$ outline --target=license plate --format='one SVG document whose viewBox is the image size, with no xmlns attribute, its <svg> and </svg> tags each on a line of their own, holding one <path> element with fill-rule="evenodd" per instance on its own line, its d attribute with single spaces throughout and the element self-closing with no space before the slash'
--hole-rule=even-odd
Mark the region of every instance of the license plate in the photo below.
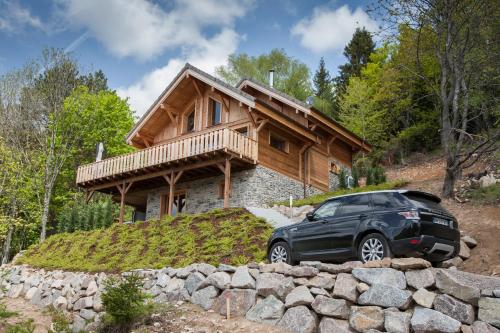
<svg viewBox="0 0 500 333">
<path fill-rule="evenodd" d="M 450 225 L 450 221 L 445 219 L 434 217 L 433 220 L 434 223 L 445 226 L 449 227 Z"/>
</svg>

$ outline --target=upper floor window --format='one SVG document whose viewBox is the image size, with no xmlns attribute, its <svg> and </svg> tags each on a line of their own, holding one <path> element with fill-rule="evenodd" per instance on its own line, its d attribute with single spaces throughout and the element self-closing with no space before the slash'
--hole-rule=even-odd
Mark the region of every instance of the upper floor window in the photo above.
<svg viewBox="0 0 500 333">
<path fill-rule="evenodd" d="M 236 131 L 244 136 L 248 137 L 248 126 L 243 126 L 245 127 L 242 127 L 235 129 Z"/>
<path fill-rule="evenodd" d="M 186 132 L 193 132 L 195 128 L 195 113 L 193 109 L 188 115 L 186 121 Z"/>
<path fill-rule="evenodd" d="M 216 125 L 221 123 L 222 111 L 222 107 L 221 103 L 215 100 L 210 98 L 209 100 L 210 120 L 211 121 L 209 125 L 210 126 Z"/>
<path fill-rule="evenodd" d="M 288 140 L 285 139 L 272 133 L 270 133 L 270 137 L 269 142 L 270 146 L 283 152 L 288 153 L 289 149 L 289 144 Z"/>
</svg>

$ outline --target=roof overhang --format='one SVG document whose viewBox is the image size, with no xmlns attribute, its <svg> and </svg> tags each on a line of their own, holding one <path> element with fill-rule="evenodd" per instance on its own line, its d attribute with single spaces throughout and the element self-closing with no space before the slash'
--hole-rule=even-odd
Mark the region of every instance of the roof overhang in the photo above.
<svg viewBox="0 0 500 333">
<path fill-rule="evenodd" d="M 295 102 L 289 98 L 285 97 L 266 87 L 262 85 L 256 83 L 248 79 L 244 79 L 238 84 L 237 89 L 241 89 L 246 86 L 249 86 L 261 92 L 266 94 L 274 99 L 279 101 L 292 107 L 293 108 L 306 114 L 311 114 L 311 110 Z"/>
<path fill-rule="evenodd" d="M 220 81 L 186 63 L 186 65 L 162 93 L 143 116 L 139 120 L 127 136 L 125 141 L 129 144 L 132 144 L 132 139 L 136 136 L 143 126 L 160 107 L 163 102 L 177 87 L 185 78 L 192 77 L 197 79 L 202 82 L 250 107 L 255 108 L 255 102 L 253 97 L 238 91 L 234 88 L 230 88 L 217 81 Z"/>
</svg>

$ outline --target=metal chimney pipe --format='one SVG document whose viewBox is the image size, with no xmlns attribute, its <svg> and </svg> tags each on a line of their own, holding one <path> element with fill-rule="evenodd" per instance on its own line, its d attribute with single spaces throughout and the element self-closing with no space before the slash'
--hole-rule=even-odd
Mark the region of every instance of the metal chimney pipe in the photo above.
<svg viewBox="0 0 500 333">
<path fill-rule="evenodd" d="M 274 69 L 270 69 L 269 72 L 269 86 L 272 87 L 273 87 L 274 79 Z"/>
</svg>

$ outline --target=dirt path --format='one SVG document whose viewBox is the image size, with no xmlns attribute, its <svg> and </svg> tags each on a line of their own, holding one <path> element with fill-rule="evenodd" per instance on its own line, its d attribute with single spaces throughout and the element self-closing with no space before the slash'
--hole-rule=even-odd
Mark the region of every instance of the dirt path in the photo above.
<svg viewBox="0 0 500 333">
<path fill-rule="evenodd" d="M 488 275 L 495 275 L 500 276 L 500 207 L 492 205 L 482 205 L 469 202 L 464 203 L 460 203 L 453 199 L 443 200 L 443 206 L 447 209 L 458 219 L 461 231 L 465 234 L 472 236 L 478 241 L 478 246 L 471 251 L 471 258 L 465 261 L 460 269 L 470 272 Z M 422 160 L 409 166 L 389 169 L 387 175 L 389 180 L 404 179 L 410 182 L 407 188 L 426 191 L 440 196 L 441 188 L 444 176 L 444 161 L 440 158 L 432 158 L 434 159 Z M 474 169 L 465 170 L 464 173 L 481 171 L 481 165 L 477 165 Z"/>
<path fill-rule="evenodd" d="M 35 325 L 34 333 L 46 333 L 49 331 L 52 320 L 51 316 L 30 303 L 21 298 L 14 299 L 8 298 L 0 299 L 1 303 L 7 306 L 7 311 L 18 313 L 11 317 L 4 319 L 0 319 L 0 332 L 4 332 L 6 329 L 6 325 L 15 325 L 27 320 L 32 319 Z"/>
</svg>

